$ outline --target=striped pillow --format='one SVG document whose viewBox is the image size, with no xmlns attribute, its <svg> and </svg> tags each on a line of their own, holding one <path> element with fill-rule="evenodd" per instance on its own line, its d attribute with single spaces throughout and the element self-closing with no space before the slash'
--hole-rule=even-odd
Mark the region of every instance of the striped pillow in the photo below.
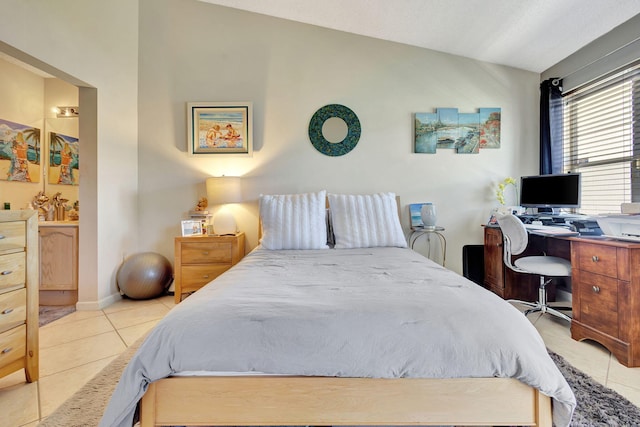
<svg viewBox="0 0 640 427">
<path fill-rule="evenodd" d="M 326 190 L 315 193 L 276 195 L 261 195 L 259 208 L 262 225 L 262 237 L 260 242 L 265 249 L 276 250 L 285 249 L 327 249 L 326 200 Z"/>
<path fill-rule="evenodd" d="M 328 194 L 336 249 L 376 247 L 407 247 L 407 243 L 400 224 L 395 193 L 378 193 L 370 195 L 348 195 Z"/>
</svg>

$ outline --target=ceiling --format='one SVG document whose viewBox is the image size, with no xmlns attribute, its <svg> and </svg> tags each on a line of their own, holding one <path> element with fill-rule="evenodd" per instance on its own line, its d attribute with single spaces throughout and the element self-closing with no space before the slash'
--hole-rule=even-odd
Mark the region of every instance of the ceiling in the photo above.
<svg viewBox="0 0 640 427">
<path fill-rule="evenodd" d="M 347 32 L 439 51 L 540 73 L 634 16 L 640 13 L 640 0 L 404 0 L 200 0 L 210 3 Z"/>
</svg>

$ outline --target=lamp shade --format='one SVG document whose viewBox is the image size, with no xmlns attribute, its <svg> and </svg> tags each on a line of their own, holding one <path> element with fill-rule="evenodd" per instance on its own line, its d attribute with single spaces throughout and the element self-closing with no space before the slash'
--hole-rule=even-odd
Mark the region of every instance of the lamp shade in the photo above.
<svg viewBox="0 0 640 427">
<path fill-rule="evenodd" d="M 211 205 L 220 205 L 230 203 L 236 203 L 241 202 L 242 198 L 241 189 L 241 181 L 240 177 L 231 177 L 223 176 L 221 177 L 211 177 L 206 180 L 206 187 L 208 203 Z"/>
<path fill-rule="evenodd" d="M 239 177 L 231 177 L 223 176 L 221 177 L 211 177 L 206 180 L 207 199 L 210 205 L 223 205 L 230 203 L 237 203 L 242 201 L 241 186 L 241 182 Z M 223 206 L 217 212 L 213 218 L 213 230 L 216 235 L 234 235 L 237 231 L 237 225 L 235 219 L 230 211 Z"/>
</svg>

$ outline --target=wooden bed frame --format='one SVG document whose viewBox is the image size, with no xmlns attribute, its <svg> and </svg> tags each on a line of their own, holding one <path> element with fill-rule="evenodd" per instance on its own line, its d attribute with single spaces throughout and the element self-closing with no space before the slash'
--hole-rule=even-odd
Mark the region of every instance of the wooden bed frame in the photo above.
<svg viewBox="0 0 640 427">
<path fill-rule="evenodd" d="M 476 378 L 442 379 L 403 378 L 395 379 L 279 376 L 200 376 L 196 377 L 172 377 L 161 379 L 150 384 L 140 403 L 140 427 L 184 425 L 191 426 L 281 426 L 388 425 L 472 425 L 552 427 L 551 399 L 532 387 L 512 378 Z M 397 196 L 398 210 L 400 216 L 400 202 Z M 262 234 L 261 222 L 257 233 Z"/>
<path fill-rule="evenodd" d="M 199 426 L 288 425 L 318 425 L 323 426 L 346 425 L 508 425 L 552 427 L 551 398 L 515 379 L 501 378 L 421 379 L 416 378 L 388 379 L 318 377 L 243 376 L 224 377 L 170 377 L 151 383 L 141 402 L 140 419 L 142 427 L 177 425 Z"/>
</svg>

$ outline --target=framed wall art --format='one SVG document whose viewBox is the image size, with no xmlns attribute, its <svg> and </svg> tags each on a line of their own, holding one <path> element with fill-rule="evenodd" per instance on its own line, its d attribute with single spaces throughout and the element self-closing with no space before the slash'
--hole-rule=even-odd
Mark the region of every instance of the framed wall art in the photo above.
<svg viewBox="0 0 640 427">
<path fill-rule="evenodd" d="M 40 138 L 40 129 L 31 126 L 0 119 L 0 179 L 9 181 L 32 182 L 40 182 L 41 149 Z"/>
<path fill-rule="evenodd" d="M 78 138 L 73 137 L 54 132 L 49 132 L 49 159 L 48 180 L 49 184 L 79 185 L 79 142 Z"/>
<path fill-rule="evenodd" d="M 252 155 L 252 102 L 193 102 L 187 104 L 188 151 L 190 155 L 234 154 L 239 155 Z"/>
<path fill-rule="evenodd" d="M 422 153 L 435 154 L 437 149 L 455 149 L 456 153 L 463 154 L 478 154 L 483 148 L 500 148 L 501 129 L 501 108 L 480 108 L 474 113 L 459 113 L 457 108 L 437 108 L 435 113 L 415 113 L 414 122 L 415 137 L 414 142 L 414 153 Z"/>
</svg>

